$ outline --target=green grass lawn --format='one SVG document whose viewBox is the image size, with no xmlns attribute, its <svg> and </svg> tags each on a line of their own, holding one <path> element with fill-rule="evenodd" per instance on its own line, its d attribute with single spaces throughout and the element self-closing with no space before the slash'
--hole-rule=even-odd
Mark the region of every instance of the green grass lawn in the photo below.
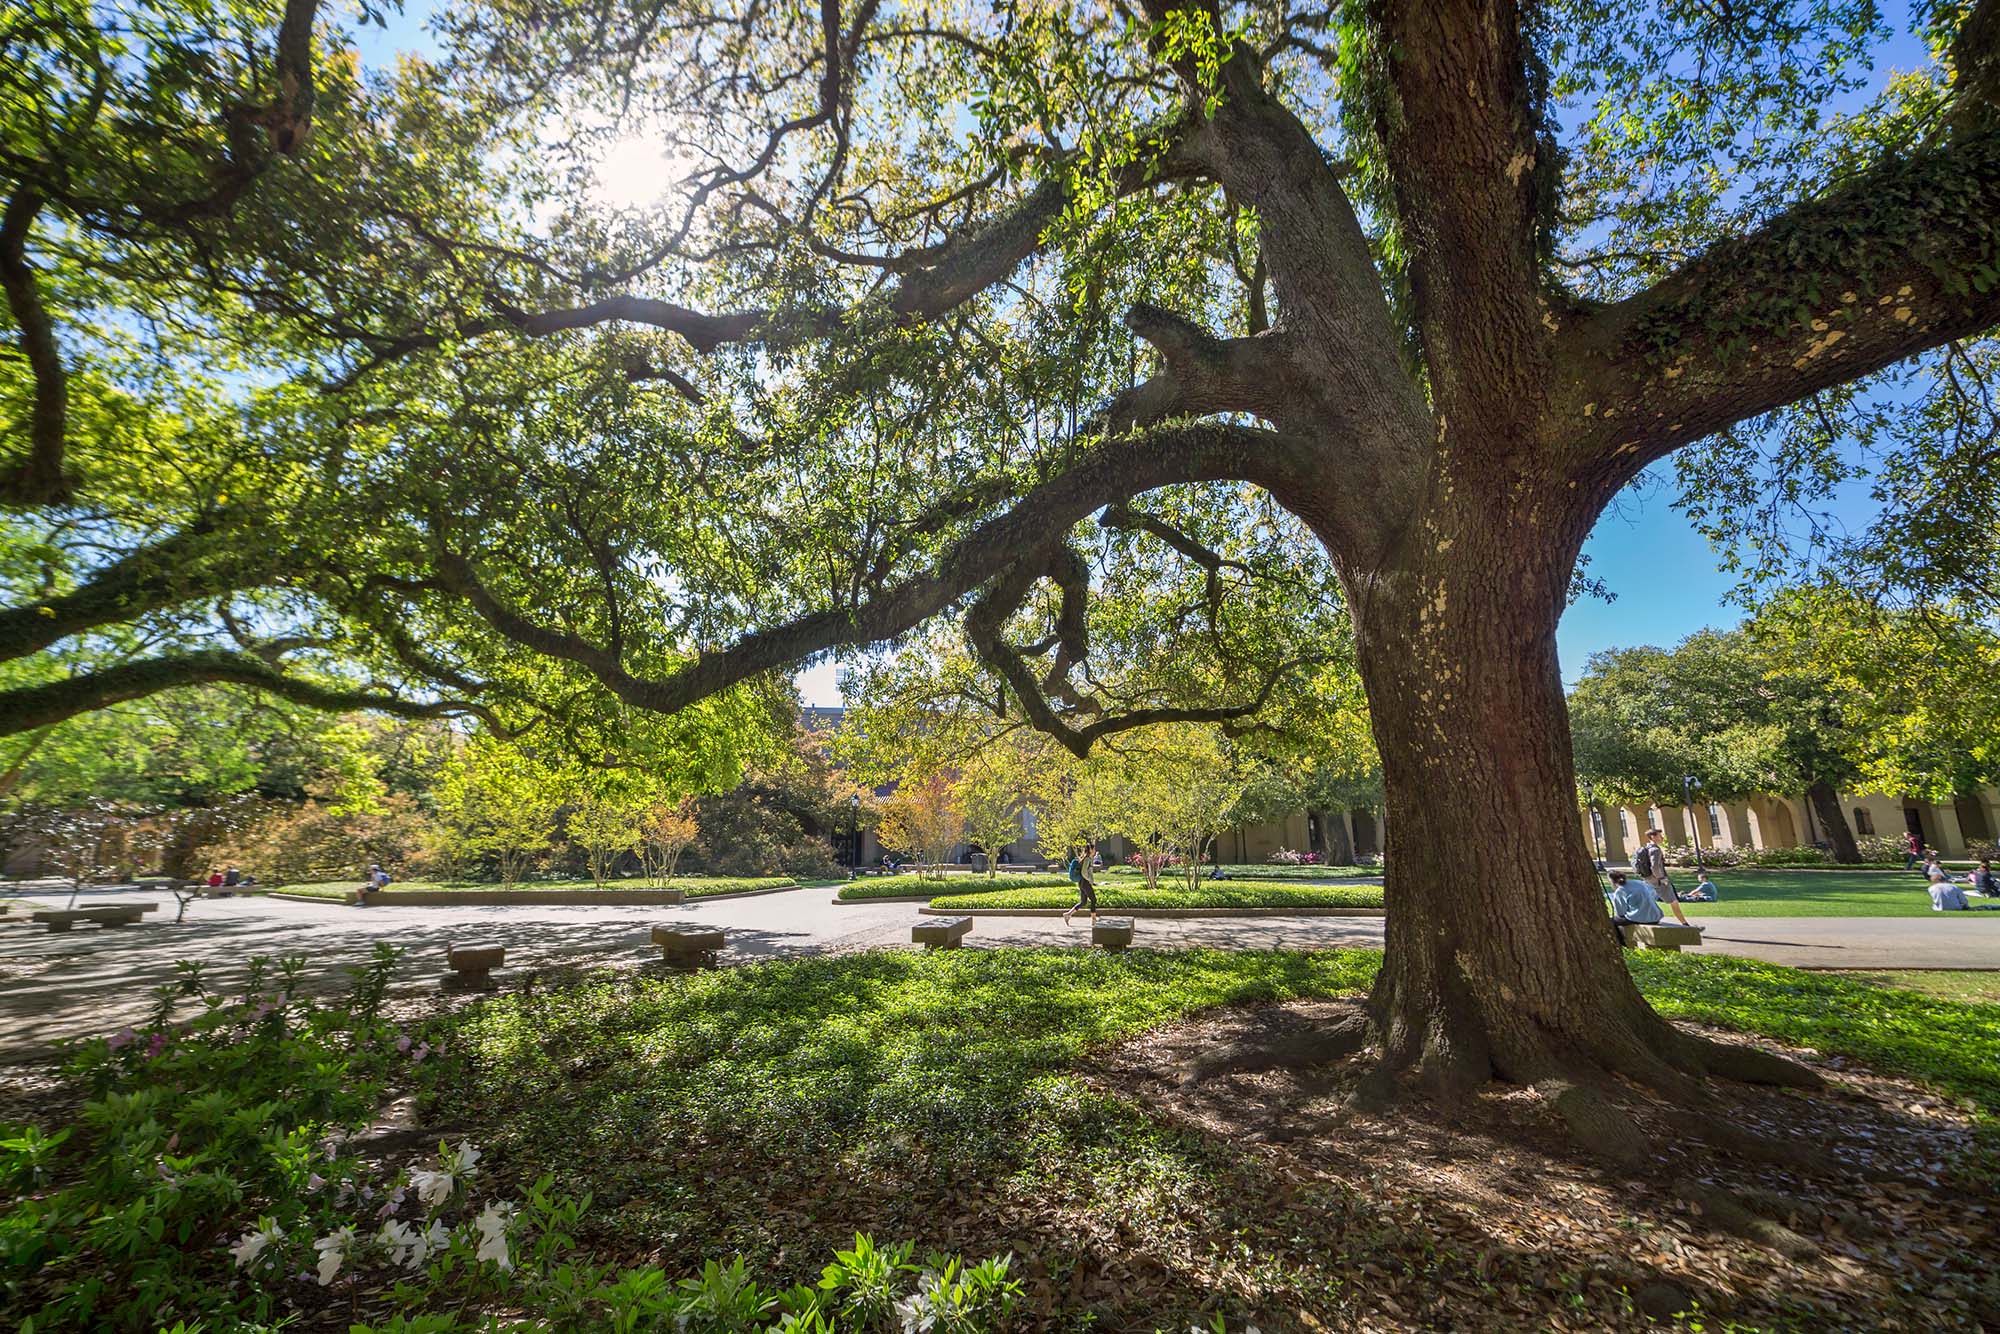
<svg viewBox="0 0 2000 1334">
<path fill-rule="evenodd" d="M 588 879 L 574 880 L 522 881 L 509 888 L 496 882 L 392 881 L 388 892 L 408 891 L 464 893 L 595 891 L 601 887 Z M 692 897 L 789 886 L 795 883 L 790 877 L 677 877 L 667 882 L 664 888 L 679 889 Z M 247 892 L 275 892 L 313 897 L 344 899 L 362 886 L 358 880 L 297 885 L 257 886 Z M 664 887 L 645 878 L 608 879 L 601 888 L 620 890 L 657 890 Z"/>
<path fill-rule="evenodd" d="M 1927 917 L 1933 915 L 1924 880 L 1915 872 L 1869 871 L 1731 870 L 1714 873 L 1721 900 L 1715 904 L 1682 904 L 1684 910 L 1693 921 L 1714 917 L 1797 917 L 1812 916 Z M 1690 890 L 1698 880 L 1691 871 L 1674 871 L 1674 884 L 1683 890 Z M 1975 919 L 1989 914 L 1971 914 Z"/>
<path fill-rule="evenodd" d="M 867 877 L 844 883 L 838 894 L 839 899 L 849 902 L 924 895 L 978 891 L 993 891 L 1041 887 L 1071 887 L 1064 874 L 1000 873 L 991 878 L 981 874 L 954 874 L 941 879 L 910 874 Z"/>
<path fill-rule="evenodd" d="M 1210 908 L 1383 907 L 1383 889 L 1373 885 L 1323 886 L 1236 882 L 1204 882 L 1198 891 L 1164 881 L 1153 890 L 1141 884 L 1106 880 L 1098 882 L 1098 901 L 1103 910 L 1147 908 L 1168 909 Z M 1076 902 L 1076 888 L 1064 880 L 1059 886 L 942 895 L 932 900 L 933 907 L 965 909 L 996 908 L 1068 908 Z"/>
<path fill-rule="evenodd" d="M 1383 868 L 1360 866 L 1299 866 L 1256 864 L 1226 864 L 1222 867 L 1227 879 L 1277 881 L 1316 881 L 1354 879 L 1380 879 Z M 1107 869 L 1103 874 L 1123 877 L 1142 877 L 1144 872 L 1134 867 L 1122 865 Z"/>
<path fill-rule="evenodd" d="M 1866 985 L 1904 988 L 1942 999 L 1961 1002 L 2000 1004 L 2000 972 L 1967 970 L 1888 970 L 1884 971 L 1842 971 L 1839 976 Z"/>
</svg>

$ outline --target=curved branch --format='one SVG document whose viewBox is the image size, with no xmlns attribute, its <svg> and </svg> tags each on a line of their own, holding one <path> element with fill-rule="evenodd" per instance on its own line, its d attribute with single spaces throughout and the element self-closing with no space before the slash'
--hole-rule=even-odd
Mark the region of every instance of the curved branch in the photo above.
<svg viewBox="0 0 2000 1334">
<path fill-rule="evenodd" d="M 1677 447 L 2000 322 L 2000 150 L 2000 127 L 1879 164 L 1821 199 L 1800 203 L 1755 233 L 1716 246 L 1645 292 L 1572 321 L 1560 333 L 1561 362 L 1572 369 L 1543 429 L 1571 447 L 1592 482 L 1612 489 Z"/>
<path fill-rule="evenodd" d="M 1278 415 L 1277 403 L 1283 391 L 1287 356 L 1293 339 L 1283 330 L 1229 339 L 1216 337 L 1185 317 L 1143 301 L 1132 306 L 1125 317 L 1126 326 L 1160 353 L 1165 370 L 1114 398 L 1106 413 L 1107 429 L 1117 432 L 1173 417 L 1247 411 L 1268 417 Z"/>
<path fill-rule="evenodd" d="M 253 688 L 312 707 L 334 712 L 369 710 L 415 719 L 473 715 L 494 722 L 485 705 L 464 701 L 416 701 L 364 689 L 327 686 L 288 675 L 257 656 L 221 650 L 200 650 L 118 665 L 57 682 L 0 691 L 0 737 L 28 732 L 92 711 L 177 688 L 205 684 L 233 684 Z"/>
<path fill-rule="evenodd" d="M 978 526 L 944 553 L 930 570 L 888 587 L 863 604 L 820 611 L 745 636 L 727 649 L 703 652 L 673 674 L 657 679 L 633 676 L 602 647 L 572 634 L 540 626 L 470 578 L 470 568 L 440 569 L 440 583 L 455 589 L 501 634 L 538 651 L 582 665 L 628 704 L 670 714 L 754 677 L 833 649 L 862 646 L 894 638 L 942 611 L 1035 548 L 1108 503 L 1173 483 L 1246 479 L 1282 491 L 1306 487 L 1315 475 L 1315 456 L 1309 442 L 1274 431 L 1210 422 L 1159 427 L 1142 435 L 1106 442 L 1082 453 L 1068 470 L 1029 491 L 1011 510 Z"/>
</svg>

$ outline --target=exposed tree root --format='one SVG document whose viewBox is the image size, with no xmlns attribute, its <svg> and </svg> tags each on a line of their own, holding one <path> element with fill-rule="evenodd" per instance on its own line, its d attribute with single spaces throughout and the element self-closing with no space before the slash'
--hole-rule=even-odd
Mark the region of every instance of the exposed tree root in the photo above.
<svg viewBox="0 0 2000 1334">
<path fill-rule="evenodd" d="M 1637 1168 L 1651 1161 L 1653 1155 L 1644 1137 L 1637 1132 L 1630 1117 L 1593 1088 L 1562 1079 L 1546 1079 L 1533 1086 L 1562 1120 L 1572 1139 L 1584 1151 L 1627 1168 Z"/>
<path fill-rule="evenodd" d="M 1825 1088 L 1825 1079 L 1805 1065 L 1754 1046 L 1719 1042 L 1696 1037 L 1676 1030 L 1676 1038 L 1683 1049 L 1691 1052 L 1704 1070 L 1709 1074 L 1746 1083 L 1816 1090 Z"/>
<path fill-rule="evenodd" d="M 1747 1161 L 1811 1172 L 1826 1165 L 1824 1145 L 1755 1133 L 1727 1123 L 1714 1123 L 1703 1127 L 1698 1136 L 1719 1150 Z"/>
<path fill-rule="evenodd" d="M 1684 1180 L 1676 1184 L 1676 1193 L 1698 1206 L 1703 1214 L 1718 1226 L 1735 1234 L 1771 1247 L 1791 1259 L 1803 1259 L 1819 1254 L 1821 1248 L 1814 1242 L 1776 1221 L 1752 1211 L 1741 1197 L 1728 1191 L 1693 1180 Z"/>
</svg>

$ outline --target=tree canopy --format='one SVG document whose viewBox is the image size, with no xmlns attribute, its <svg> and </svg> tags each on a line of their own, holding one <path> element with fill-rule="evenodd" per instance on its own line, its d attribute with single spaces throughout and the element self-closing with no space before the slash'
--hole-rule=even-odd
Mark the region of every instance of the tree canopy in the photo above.
<svg viewBox="0 0 2000 1334">
<path fill-rule="evenodd" d="M 1388 955 L 1374 1002 L 1388 1075 L 1415 1069 L 1436 1087 L 1607 1066 L 1669 1089 L 1741 1061 L 1665 1028 L 1618 966 L 1578 828 L 1553 630 L 1594 520 L 1646 466 L 1677 455 L 1699 514 L 1783 563 L 1791 516 L 1867 462 L 1896 506 L 1945 491 L 1971 514 L 1994 502 L 1983 379 L 2000 292 L 2000 0 L 1922 4 L 1904 45 L 1874 5 L 1369 0 L 1355 5 L 765 5 L 479 0 L 435 15 L 436 55 L 370 69 L 318 0 L 28 0 L 0 26 L 0 268 L 13 338 L 0 380 L 8 422 L 5 661 L 26 663 L 0 690 L 0 733 L 19 733 L 186 683 L 228 681 L 311 703 L 547 729 L 608 755 L 634 727 L 696 755 L 758 715 L 776 672 L 959 621 L 985 687 L 1072 751 L 1161 722 L 1246 720 L 1306 672 L 1276 614 L 1326 615 L 1336 601 L 1241 577 L 1203 520 L 1275 511 L 1340 592 L 1390 808 Z M 617 210 L 592 197 L 595 167 L 628 135 L 659 146 L 675 177 L 648 207 Z M 1125 541 L 1198 594 L 1167 638 L 1117 595 Z M 1936 594 L 1988 572 L 1980 542 L 1898 541 L 1900 584 Z M 1521 910 L 1530 938 L 1445 896 L 1467 874 Z M 1139 683 L 1093 682 L 1093 642 L 1145 667 Z M 1500 836 L 1455 850 L 1467 801 Z"/>
</svg>

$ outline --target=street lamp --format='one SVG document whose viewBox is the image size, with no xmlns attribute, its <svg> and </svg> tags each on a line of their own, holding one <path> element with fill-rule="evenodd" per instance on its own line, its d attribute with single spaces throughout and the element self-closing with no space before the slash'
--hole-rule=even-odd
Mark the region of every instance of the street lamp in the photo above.
<svg viewBox="0 0 2000 1334">
<path fill-rule="evenodd" d="M 1682 778 L 1684 803 L 1684 809 L 1688 823 L 1688 829 L 1695 853 L 1697 877 L 1698 881 L 1704 876 L 1702 850 L 1698 828 L 1695 822 L 1694 795 L 1702 787 L 1699 778 L 1688 774 Z"/>
<path fill-rule="evenodd" d="M 1594 796 L 1594 785 L 1586 779 L 1582 784 L 1582 791 L 1585 799 L 1587 819 L 1590 827 L 1594 852 L 1599 870 L 1602 871 L 1605 860 L 1605 852 L 1602 841 L 1598 814 L 1595 807 Z"/>
<path fill-rule="evenodd" d="M 860 843 L 858 829 L 858 815 L 859 799 L 858 794 L 851 794 L 849 799 L 850 813 L 850 869 L 860 872 Z"/>
</svg>

